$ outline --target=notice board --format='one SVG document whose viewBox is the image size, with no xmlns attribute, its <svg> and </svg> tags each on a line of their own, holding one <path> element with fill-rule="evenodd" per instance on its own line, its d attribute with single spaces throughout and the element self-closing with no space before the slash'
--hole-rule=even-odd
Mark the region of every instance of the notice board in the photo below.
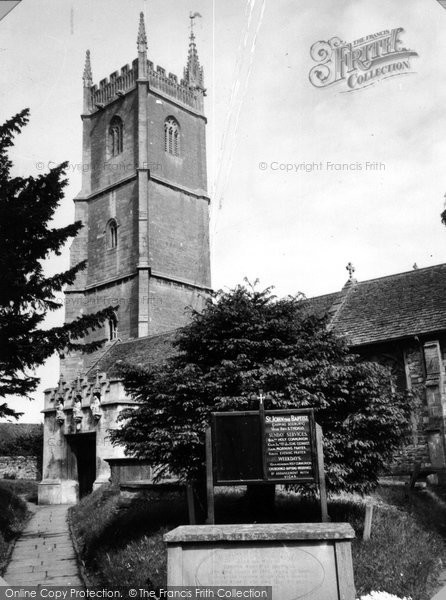
<svg viewBox="0 0 446 600">
<path fill-rule="evenodd" d="M 222 413 L 212 413 L 212 439 L 213 477 L 214 485 L 232 485 L 254 483 L 309 483 L 318 482 L 314 415 L 312 409 L 292 409 L 288 410 L 246 411 Z"/>
</svg>

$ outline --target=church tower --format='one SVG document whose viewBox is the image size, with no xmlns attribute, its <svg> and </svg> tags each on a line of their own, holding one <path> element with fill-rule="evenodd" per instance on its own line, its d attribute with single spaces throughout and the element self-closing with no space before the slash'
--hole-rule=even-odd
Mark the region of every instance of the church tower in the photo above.
<svg viewBox="0 0 446 600">
<path fill-rule="evenodd" d="M 103 329 L 93 332 L 87 342 L 107 338 L 106 344 L 93 354 L 71 353 L 62 358 L 59 386 L 45 391 L 44 414 L 44 444 L 42 478 L 38 492 L 40 504 L 71 503 L 122 473 L 128 479 L 151 478 L 150 466 L 124 456 L 124 448 L 110 444 L 109 431 L 116 427 L 119 411 L 136 403 L 126 392 L 116 366 L 122 359 L 149 365 L 163 360 L 174 352 L 172 344 L 176 329 L 188 322 L 187 306 L 200 310 L 210 289 L 209 224 L 209 198 L 207 194 L 203 71 L 199 61 L 191 17 L 191 31 L 186 65 L 181 79 L 147 59 L 148 47 L 144 19 L 141 13 L 137 38 L 137 59 L 94 86 L 90 54 L 87 50 L 83 79 L 83 153 L 82 188 L 75 200 L 75 216 L 84 226 L 71 246 L 71 266 L 87 259 L 87 267 L 66 292 L 66 322 L 108 306 L 117 306 L 116 315 Z"/>
<path fill-rule="evenodd" d="M 206 155 L 203 70 L 199 61 L 191 16 L 191 30 L 187 60 L 182 79 L 151 62 L 147 57 L 148 47 L 144 18 L 141 12 L 137 40 L 138 56 L 133 62 L 100 81 L 98 86 L 93 84 L 90 51 L 87 52 L 83 77 L 83 127 L 82 190 L 75 199 L 76 218 L 85 225 L 71 246 L 71 266 L 86 258 L 87 267 L 66 294 L 66 322 L 71 321 L 79 315 L 112 305 L 119 305 L 115 319 L 93 334 L 88 341 L 107 338 L 110 342 L 155 335 L 182 326 L 187 320 L 186 306 L 200 309 L 205 294 L 210 288 L 209 220 L 209 198 L 207 194 Z M 69 382 L 92 364 L 92 357 L 77 355 L 62 359 L 62 376 Z"/>
</svg>

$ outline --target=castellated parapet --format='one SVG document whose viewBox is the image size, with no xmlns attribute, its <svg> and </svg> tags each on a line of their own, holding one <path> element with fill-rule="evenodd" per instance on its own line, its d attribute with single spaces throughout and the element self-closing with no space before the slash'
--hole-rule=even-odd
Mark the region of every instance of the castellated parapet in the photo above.
<svg viewBox="0 0 446 600">
<path fill-rule="evenodd" d="M 152 61 L 147 60 L 147 66 L 149 89 L 169 98 L 202 114 L 204 109 L 203 100 L 206 90 L 199 88 L 191 88 L 183 78 L 178 82 L 178 76 L 172 73 L 166 74 L 166 70 L 159 65 L 155 66 Z M 99 86 L 93 84 L 90 88 L 90 96 L 89 100 L 90 112 L 98 110 L 111 103 L 121 96 L 126 94 L 135 89 L 138 78 L 138 58 L 132 62 L 132 68 L 127 64 L 122 67 L 120 72 L 116 71 L 110 74 L 109 78 L 100 79 Z"/>
</svg>

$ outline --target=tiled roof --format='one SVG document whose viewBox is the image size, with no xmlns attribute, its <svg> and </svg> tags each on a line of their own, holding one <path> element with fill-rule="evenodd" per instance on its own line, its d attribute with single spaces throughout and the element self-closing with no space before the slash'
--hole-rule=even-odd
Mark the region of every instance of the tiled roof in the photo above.
<svg viewBox="0 0 446 600">
<path fill-rule="evenodd" d="M 91 369 L 88 374 L 89 378 L 94 377 L 96 370 L 107 373 L 108 377 L 119 377 L 118 371 L 116 365 L 118 361 L 124 361 L 136 365 L 147 367 L 154 364 L 161 364 L 178 351 L 172 346 L 177 334 L 177 329 L 169 332 L 153 336 L 139 338 L 126 341 L 119 341 L 110 346 L 110 349 L 104 353 L 102 357 Z"/>
<path fill-rule="evenodd" d="M 336 292 L 334 293 L 328 294 L 311 298 L 309 298 L 304 302 L 308 303 L 311 310 L 321 314 L 329 312 L 333 305 L 337 303 L 342 294 L 341 292 Z"/>
<path fill-rule="evenodd" d="M 330 301 L 332 317 L 331 324 L 335 331 L 346 337 L 352 346 L 357 346 L 387 341 L 446 330 L 446 264 L 439 265 L 357 283 L 345 287 L 341 292 L 309 299 L 310 304 L 320 311 L 330 310 Z"/>
<path fill-rule="evenodd" d="M 417 336 L 446 330 L 446 263 L 435 266 L 347 285 L 341 291 L 308 299 L 311 309 L 321 313 L 328 313 L 331 319 L 331 325 L 336 332 L 346 337 L 350 345 L 359 346 Z M 159 335 L 116 342 L 103 350 L 101 358 L 92 363 L 88 374 L 90 378 L 94 377 L 96 368 L 101 372 L 106 372 L 109 377 L 119 377 L 116 365 L 117 361 L 127 361 L 136 365 L 148 366 L 162 363 L 177 352 L 173 345 L 178 329 Z"/>
</svg>

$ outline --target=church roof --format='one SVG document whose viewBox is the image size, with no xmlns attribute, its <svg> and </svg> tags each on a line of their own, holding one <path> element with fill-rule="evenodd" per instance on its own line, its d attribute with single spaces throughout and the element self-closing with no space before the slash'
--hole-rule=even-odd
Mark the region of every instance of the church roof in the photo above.
<svg viewBox="0 0 446 600">
<path fill-rule="evenodd" d="M 446 331 L 446 264 L 438 265 L 361 282 L 349 281 L 341 291 L 308 299 L 309 306 L 318 313 L 328 313 L 331 327 L 339 334 L 346 337 L 349 344 L 354 347 L 386 342 L 418 336 Z M 91 365 L 88 374 L 89 378 L 94 378 L 96 370 L 104 372 L 110 377 L 119 377 L 117 365 L 118 361 L 125 361 L 135 365 L 146 367 L 162 363 L 178 352 L 173 344 L 179 330 L 174 330 L 163 334 L 124 341 L 118 340 L 103 352 L 102 356 Z"/>
<path fill-rule="evenodd" d="M 346 337 L 350 345 L 358 346 L 412 337 L 446 330 L 446 264 L 438 265 L 361 282 L 351 281 L 339 292 L 309 299 L 310 304 L 319 312 L 329 312 L 331 319 L 331 325 L 336 332 Z"/>
<path fill-rule="evenodd" d="M 127 362 L 136 366 L 148 367 L 155 364 L 161 364 L 178 352 L 173 345 L 178 330 L 174 330 L 169 332 L 153 336 L 143 337 L 125 341 L 119 341 L 111 346 L 91 368 L 88 374 L 89 378 L 94 378 L 97 369 L 100 372 L 105 372 L 110 378 L 119 377 L 117 365 L 118 361 Z"/>
</svg>

